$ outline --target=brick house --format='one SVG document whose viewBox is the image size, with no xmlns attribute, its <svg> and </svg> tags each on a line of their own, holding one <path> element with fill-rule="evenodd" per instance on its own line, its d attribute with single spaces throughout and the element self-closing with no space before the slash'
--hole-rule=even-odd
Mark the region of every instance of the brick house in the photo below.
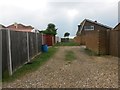
<svg viewBox="0 0 120 90">
<path fill-rule="evenodd" d="M 97 22 L 98 21 L 94 21 L 87 19 L 86 19 L 82 21 L 80 25 L 78 25 L 78 30 L 76 34 L 76 36 L 77 34 L 76 39 L 80 40 L 79 43 L 85 45 L 85 34 L 90 31 L 99 30 L 104 30 L 113 29 L 111 27 L 107 26 Z"/>
<path fill-rule="evenodd" d="M 22 24 L 19 24 L 15 23 L 13 24 L 6 27 L 6 28 L 11 30 L 18 31 L 28 32 L 32 32 L 34 28 L 35 27 L 30 26 L 26 26 Z"/>
<path fill-rule="evenodd" d="M 78 30 L 75 39 L 79 40 L 78 42 L 81 44 L 86 45 L 86 49 L 87 48 L 93 51 L 98 54 L 109 54 L 109 36 L 108 32 L 113 28 L 110 27 L 97 22 L 98 21 L 93 21 L 86 19 L 79 25 L 78 26 Z"/>
</svg>

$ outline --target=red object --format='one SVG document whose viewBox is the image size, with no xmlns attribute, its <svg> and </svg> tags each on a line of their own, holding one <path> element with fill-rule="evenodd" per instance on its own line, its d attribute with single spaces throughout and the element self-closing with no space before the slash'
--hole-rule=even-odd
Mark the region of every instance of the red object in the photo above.
<svg viewBox="0 0 120 90">
<path fill-rule="evenodd" d="M 46 35 L 44 34 L 43 36 L 45 41 L 45 45 L 46 44 L 49 46 L 53 46 L 55 42 L 54 38 L 56 38 L 52 35 Z"/>
</svg>

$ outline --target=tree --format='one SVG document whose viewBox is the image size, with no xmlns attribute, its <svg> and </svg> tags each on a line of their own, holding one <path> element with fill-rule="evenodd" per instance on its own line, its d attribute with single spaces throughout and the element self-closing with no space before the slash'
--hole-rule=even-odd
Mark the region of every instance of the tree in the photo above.
<svg viewBox="0 0 120 90">
<path fill-rule="evenodd" d="M 70 33 L 66 32 L 64 35 L 64 37 L 69 37 Z"/>
<path fill-rule="evenodd" d="M 40 32 L 42 33 L 52 35 L 56 35 L 57 33 L 57 29 L 54 27 L 56 27 L 53 23 L 49 23 L 46 30 Z"/>
</svg>

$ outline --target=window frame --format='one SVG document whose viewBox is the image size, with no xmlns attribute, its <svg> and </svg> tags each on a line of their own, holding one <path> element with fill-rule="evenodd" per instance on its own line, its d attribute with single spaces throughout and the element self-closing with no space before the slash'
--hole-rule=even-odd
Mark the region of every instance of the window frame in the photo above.
<svg viewBox="0 0 120 90">
<path fill-rule="evenodd" d="M 94 30 L 94 27 L 96 26 L 90 25 L 88 26 L 84 26 L 84 30 Z M 87 27 L 92 27 L 90 28 L 85 28 Z"/>
</svg>

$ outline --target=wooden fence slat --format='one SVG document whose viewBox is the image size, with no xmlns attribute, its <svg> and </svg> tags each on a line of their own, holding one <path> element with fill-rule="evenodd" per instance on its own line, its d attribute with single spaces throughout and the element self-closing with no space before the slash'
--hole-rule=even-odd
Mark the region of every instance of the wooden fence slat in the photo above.
<svg viewBox="0 0 120 90">
<path fill-rule="evenodd" d="M 0 80 L 2 80 L 2 30 L 0 30 Z"/>
</svg>

